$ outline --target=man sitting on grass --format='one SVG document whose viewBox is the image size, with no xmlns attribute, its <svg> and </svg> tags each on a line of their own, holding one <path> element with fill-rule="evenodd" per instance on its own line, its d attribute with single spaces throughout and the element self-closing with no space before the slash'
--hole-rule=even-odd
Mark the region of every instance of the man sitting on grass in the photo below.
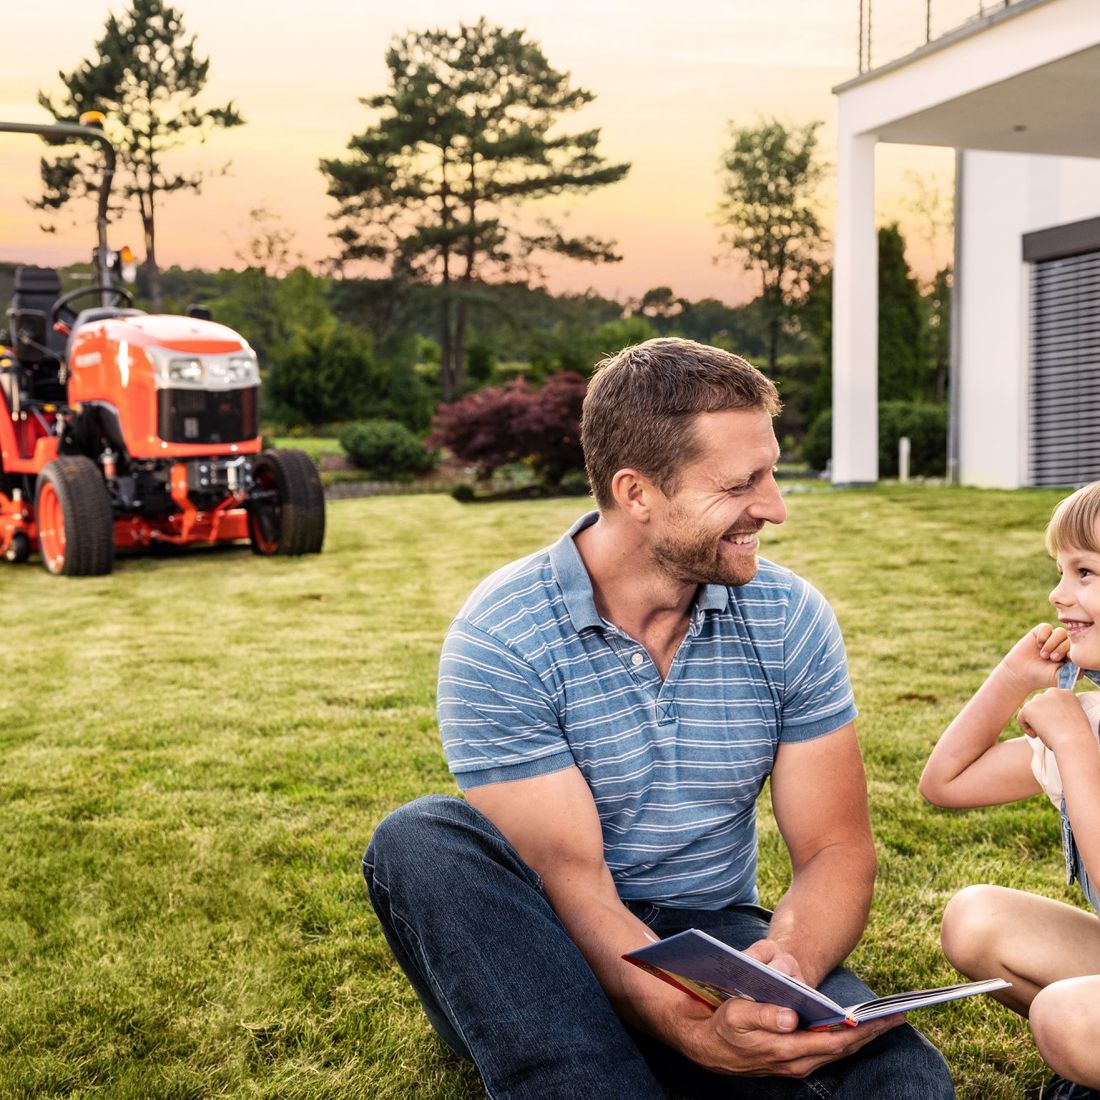
<svg viewBox="0 0 1100 1100">
<path fill-rule="evenodd" d="M 939 1098 L 954 1095 L 940 1054 L 898 1016 L 827 1034 L 799 1030 L 791 1010 L 734 999 L 715 1011 L 621 960 L 622 953 L 690 927 L 697 927 L 849 1004 L 872 993 L 839 964 L 857 943 L 867 918 L 875 871 L 863 769 L 853 723 L 855 712 L 840 632 L 829 606 L 805 580 L 757 556 L 760 529 L 786 518 L 773 470 L 779 454 L 771 422 L 780 405 L 772 382 L 737 356 L 682 340 L 658 338 L 602 362 L 585 399 L 581 437 L 598 512 L 583 517 L 555 544 L 492 575 L 468 600 L 448 632 L 439 668 L 439 720 L 448 763 L 466 798 L 427 796 L 394 812 L 378 827 L 363 862 L 370 895 L 388 941 L 443 1041 L 475 1063 L 492 1098 L 643 1098 L 678 1096 Z M 772 913 L 758 905 L 755 801 L 769 775 L 775 818 L 790 855 L 793 879 Z"/>
</svg>

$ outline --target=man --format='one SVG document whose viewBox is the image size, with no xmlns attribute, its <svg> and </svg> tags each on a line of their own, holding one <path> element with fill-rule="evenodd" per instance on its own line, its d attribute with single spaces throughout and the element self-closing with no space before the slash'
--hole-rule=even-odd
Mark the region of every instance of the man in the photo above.
<svg viewBox="0 0 1100 1100">
<path fill-rule="evenodd" d="M 691 926 L 700 928 L 849 1004 L 872 994 L 838 964 L 856 944 L 866 922 L 876 868 L 843 644 L 830 607 L 804 580 L 757 557 L 759 531 L 786 518 L 773 470 L 779 454 L 771 422 L 780 406 L 772 383 L 738 356 L 683 340 L 657 338 L 602 362 L 585 399 L 581 437 L 598 513 L 584 517 L 556 544 L 494 574 L 475 591 L 451 626 L 441 658 L 438 701 L 443 748 L 466 799 L 427 797 L 394 812 L 378 829 L 364 858 L 364 873 L 386 937 L 440 1036 L 457 1052 L 474 1060 L 491 1098 L 655 1098 L 667 1095 L 753 1097 L 939 1098 L 954 1095 L 940 1054 L 897 1017 L 825 1034 L 798 1030 L 791 1011 L 735 999 L 714 1011 L 622 960 L 623 953 Z M 791 856 L 792 880 L 772 914 L 757 905 L 755 801 L 769 774 L 776 822 Z"/>
</svg>

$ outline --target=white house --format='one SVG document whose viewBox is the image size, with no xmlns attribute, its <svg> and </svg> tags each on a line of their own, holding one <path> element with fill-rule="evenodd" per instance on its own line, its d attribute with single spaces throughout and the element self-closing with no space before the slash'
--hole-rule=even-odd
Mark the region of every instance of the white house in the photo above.
<svg viewBox="0 0 1100 1100">
<path fill-rule="evenodd" d="M 838 201 L 834 279 L 833 483 L 850 485 L 877 481 L 877 243 L 874 219 L 874 152 L 877 141 L 956 148 L 956 218 L 949 471 L 963 484 L 1004 487 L 1080 484 L 1100 477 L 1100 0 L 986 0 L 984 13 L 899 59 L 872 69 L 835 89 L 838 100 Z"/>
</svg>

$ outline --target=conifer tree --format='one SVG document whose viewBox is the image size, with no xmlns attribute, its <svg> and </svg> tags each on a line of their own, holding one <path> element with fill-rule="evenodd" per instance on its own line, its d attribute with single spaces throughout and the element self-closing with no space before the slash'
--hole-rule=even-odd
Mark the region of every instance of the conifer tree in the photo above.
<svg viewBox="0 0 1100 1100">
<path fill-rule="evenodd" d="M 441 390 L 444 400 L 452 400 L 463 388 L 467 302 L 474 283 L 498 278 L 523 279 L 537 272 L 536 255 L 553 254 L 586 261 L 617 261 L 612 243 L 589 237 L 569 237 L 552 221 L 526 222 L 518 215 L 526 202 L 550 196 L 588 191 L 623 179 L 630 165 L 607 163 L 598 151 L 599 130 L 560 134 L 555 127 L 561 117 L 593 101 L 593 92 L 571 86 L 569 75 L 552 68 L 539 47 L 520 30 L 506 30 L 482 20 L 454 31 L 428 30 L 396 36 L 386 55 L 389 89 L 361 101 L 376 115 L 367 130 L 349 140 L 350 157 L 321 161 L 330 195 L 337 199 L 342 261 L 368 259 L 388 262 L 393 276 L 440 285 Z"/>
<path fill-rule="evenodd" d="M 69 73 L 58 72 L 64 90 L 56 97 L 40 91 L 39 103 L 59 121 L 76 121 L 83 112 L 97 109 L 107 117 L 104 128 L 118 155 L 113 213 L 136 209 L 142 221 L 148 294 L 159 309 L 161 294 L 156 251 L 156 214 L 163 197 L 181 191 L 200 191 L 203 172 L 177 173 L 165 167 L 166 153 L 188 142 L 205 139 L 214 128 L 240 126 L 244 120 L 231 102 L 215 108 L 201 108 L 196 101 L 208 81 L 210 60 L 196 54 L 196 38 L 185 31 L 182 12 L 161 0 L 133 0 L 122 16 L 109 15 L 102 37 L 96 42 L 92 56 Z M 41 159 L 42 197 L 32 204 L 38 209 L 56 213 L 71 202 L 98 193 L 100 169 L 95 150 L 83 145 L 67 145 L 56 154 Z"/>
</svg>

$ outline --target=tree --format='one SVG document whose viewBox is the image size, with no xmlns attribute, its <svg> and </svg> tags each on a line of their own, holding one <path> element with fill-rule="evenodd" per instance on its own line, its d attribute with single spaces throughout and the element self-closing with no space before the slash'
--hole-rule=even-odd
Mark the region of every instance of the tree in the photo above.
<svg viewBox="0 0 1100 1100">
<path fill-rule="evenodd" d="M 348 420 L 383 412 L 379 398 L 385 388 L 368 336 L 352 326 L 330 318 L 314 327 L 296 330 L 282 354 L 274 358 L 268 376 L 268 393 L 279 415 L 294 423 L 319 424 Z"/>
<path fill-rule="evenodd" d="M 592 92 L 571 86 L 568 75 L 552 69 L 540 48 L 520 31 L 508 31 L 482 20 L 454 31 L 430 30 L 395 36 L 385 58 L 390 74 L 389 90 L 362 101 L 378 118 L 349 142 L 350 158 L 321 160 L 330 195 L 337 200 L 342 261 L 389 260 L 394 276 L 440 284 L 441 391 L 451 401 L 463 388 L 467 294 L 477 280 L 534 272 L 536 255 L 548 253 L 586 261 L 617 261 L 612 244 L 592 237 L 568 237 L 550 220 L 533 228 L 519 224 L 516 211 L 527 201 L 567 193 L 582 193 L 624 178 L 629 164 L 608 164 L 598 152 L 599 129 L 563 134 L 554 129 L 561 117 L 593 101 Z"/>
<path fill-rule="evenodd" d="M 896 222 L 878 229 L 878 356 L 879 400 L 884 401 L 919 401 L 925 399 L 929 390 L 923 350 L 924 338 L 922 303 L 919 283 L 910 270 L 905 255 L 905 241 Z"/>
<path fill-rule="evenodd" d="M 648 319 L 656 328 L 661 335 L 667 335 L 672 332 L 678 319 L 689 303 L 675 295 L 669 286 L 658 286 L 647 291 L 638 302 L 633 312 Z"/>
<path fill-rule="evenodd" d="M 948 265 L 937 271 L 923 293 L 926 337 L 929 362 L 932 373 L 931 398 L 938 403 L 946 401 L 949 381 L 951 350 L 951 310 L 953 277 L 952 268 Z"/>
<path fill-rule="evenodd" d="M 249 268 L 257 269 L 269 277 L 281 277 L 294 267 L 304 267 L 305 261 L 301 253 L 293 248 L 295 234 L 285 224 L 279 215 L 264 205 L 249 210 L 248 239 L 234 250 L 234 256 Z"/>
<path fill-rule="evenodd" d="M 927 177 L 909 171 L 906 176 L 913 193 L 906 205 L 910 214 L 917 219 L 917 231 L 931 256 L 939 257 L 941 264 L 929 281 L 922 286 L 926 348 L 931 378 L 927 387 L 931 399 L 937 403 L 946 401 L 950 366 L 950 333 L 953 272 L 950 260 L 946 259 L 954 233 L 954 207 L 951 189 L 934 173 Z"/>
<path fill-rule="evenodd" d="M 141 218 L 145 248 L 145 269 L 150 297 L 158 309 L 162 299 L 156 252 L 156 211 L 161 197 L 181 191 L 199 191 L 204 177 L 202 172 L 172 173 L 164 167 L 165 154 L 189 141 L 203 140 L 217 127 L 235 127 L 245 121 L 232 104 L 202 110 L 195 102 L 208 80 L 209 60 L 196 55 L 196 39 L 185 32 L 182 13 L 160 0 L 133 0 L 122 16 L 109 15 L 103 36 L 96 44 L 93 56 L 70 73 L 58 72 L 65 90 L 57 100 L 40 91 L 39 103 L 59 121 L 75 121 L 84 111 L 99 110 L 107 115 L 104 129 L 118 153 L 115 194 L 120 198 L 112 212 L 136 208 Z M 71 201 L 97 194 L 100 172 L 95 151 L 82 144 L 41 160 L 42 197 L 32 205 L 41 210 L 57 212 Z"/>
<path fill-rule="evenodd" d="M 805 297 L 817 274 L 824 235 L 813 200 L 824 171 L 816 159 L 818 121 L 789 129 L 773 119 L 753 127 L 731 127 L 732 143 L 723 154 L 723 199 L 718 210 L 723 242 L 759 280 L 760 298 L 766 312 L 768 373 L 774 375 L 782 327 Z"/>
</svg>

